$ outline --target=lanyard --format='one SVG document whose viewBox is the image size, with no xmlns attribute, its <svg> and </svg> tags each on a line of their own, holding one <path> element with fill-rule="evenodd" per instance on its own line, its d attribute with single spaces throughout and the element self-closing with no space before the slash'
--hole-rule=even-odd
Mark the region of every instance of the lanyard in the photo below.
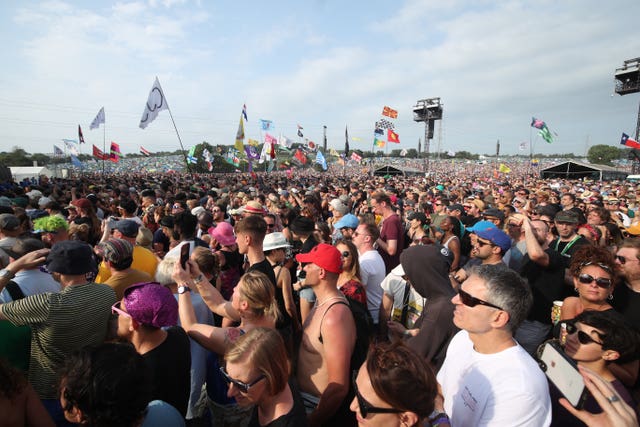
<svg viewBox="0 0 640 427">
<path fill-rule="evenodd" d="M 565 255 L 565 254 L 573 245 L 580 237 L 579 233 L 578 235 L 577 233 L 576 235 L 564 248 L 561 252 L 561 255 Z M 555 246 L 556 253 L 558 250 L 560 242 L 560 238 L 558 238 L 558 239 Z"/>
</svg>

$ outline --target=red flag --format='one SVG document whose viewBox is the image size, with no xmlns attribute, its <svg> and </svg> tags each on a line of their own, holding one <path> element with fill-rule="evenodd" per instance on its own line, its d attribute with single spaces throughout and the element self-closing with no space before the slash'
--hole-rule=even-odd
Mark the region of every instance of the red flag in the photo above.
<svg viewBox="0 0 640 427">
<path fill-rule="evenodd" d="M 104 160 L 108 159 L 108 155 L 107 157 L 99 148 L 94 145 L 93 146 L 93 156 L 100 160 Z"/>
<path fill-rule="evenodd" d="M 111 141 L 110 155 L 108 159 L 113 162 L 116 163 L 119 161 L 119 157 L 121 154 L 118 143 L 112 142 Z"/>
<path fill-rule="evenodd" d="M 295 155 L 294 155 L 296 159 L 298 159 L 303 165 L 307 163 L 307 158 L 304 154 L 300 149 L 297 149 Z"/>
<path fill-rule="evenodd" d="M 630 138 L 627 134 L 623 133 L 622 132 L 622 136 L 620 144 L 624 145 L 631 148 L 640 149 L 640 143 Z"/>
<path fill-rule="evenodd" d="M 140 146 L 140 153 L 145 156 L 148 157 L 151 155 L 151 152 L 150 152 L 144 148 L 145 147 Z"/>
<path fill-rule="evenodd" d="M 382 115 L 395 119 L 396 119 L 398 115 L 398 111 L 391 108 L 387 106 L 384 106 L 383 110 Z"/>
<path fill-rule="evenodd" d="M 353 160 L 358 162 L 362 160 L 362 157 L 356 153 L 354 152 L 353 151 L 350 158 Z"/>
<path fill-rule="evenodd" d="M 399 135 L 390 129 L 388 129 L 388 134 L 387 138 L 389 142 L 394 143 L 400 143 L 399 139 Z"/>
<path fill-rule="evenodd" d="M 82 131 L 80 125 L 78 125 L 78 134 L 79 142 L 80 144 L 85 143 Z"/>
</svg>

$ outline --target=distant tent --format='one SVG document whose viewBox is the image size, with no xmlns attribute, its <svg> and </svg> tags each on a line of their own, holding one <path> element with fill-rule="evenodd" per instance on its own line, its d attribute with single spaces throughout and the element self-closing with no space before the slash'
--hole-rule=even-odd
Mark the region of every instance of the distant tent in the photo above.
<svg viewBox="0 0 640 427">
<path fill-rule="evenodd" d="M 418 169 L 400 166 L 385 165 L 376 169 L 374 172 L 374 176 L 387 176 L 385 175 L 396 176 L 401 175 L 403 176 L 418 175 L 422 175 L 425 173 Z"/>
<path fill-rule="evenodd" d="M 43 175 L 51 178 L 54 174 L 51 170 L 43 166 L 29 166 L 27 167 L 17 166 L 15 167 L 9 167 L 11 175 L 16 182 L 19 182 L 26 178 L 33 178 L 37 179 Z"/>
<path fill-rule="evenodd" d="M 567 161 L 549 167 L 544 169 L 540 172 L 542 178 L 556 178 L 577 179 L 588 178 L 586 179 L 605 180 L 623 179 L 629 174 L 626 172 L 607 165 L 592 164 L 575 161 Z"/>
</svg>

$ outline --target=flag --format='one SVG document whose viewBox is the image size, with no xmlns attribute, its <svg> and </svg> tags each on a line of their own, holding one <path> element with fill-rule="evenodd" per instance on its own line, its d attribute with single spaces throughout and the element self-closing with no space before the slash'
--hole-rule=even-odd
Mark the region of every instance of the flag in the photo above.
<svg viewBox="0 0 640 427">
<path fill-rule="evenodd" d="M 150 152 L 143 147 L 141 145 L 139 150 L 141 154 L 147 157 L 149 157 L 151 154 L 151 152 Z"/>
<path fill-rule="evenodd" d="M 381 119 L 375 123 L 375 127 L 381 129 L 395 129 L 395 125 L 390 121 L 386 119 Z"/>
<path fill-rule="evenodd" d="M 82 163 L 76 156 L 72 155 L 71 156 L 71 163 L 75 166 L 81 169 L 83 168 L 83 164 Z"/>
<path fill-rule="evenodd" d="M 622 137 L 620 143 L 621 144 L 631 148 L 640 149 L 640 143 L 630 138 L 627 134 L 623 133 L 622 132 Z"/>
<path fill-rule="evenodd" d="M 332 147 L 329 151 L 329 154 L 333 156 L 339 157 L 339 153 L 333 148 Z"/>
<path fill-rule="evenodd" d="M 534 117 L 532 117 L 531 125 L 530 126 L 538 129 L 542 129 L 546 127 L 546 123 L 544 121 L 537 119 Z"/>
<path fill-rule="evenodd" d="M 307 147 L 309 151 L 316 151 L 317 147 L 317 144 L 316 146 L 315 142 L 308 140 L 307 143 Z"/>
<path fill-rule="evenodd" d="M 451 157 L 455 157 L 456 153 L 456 152 L 452 150 L 448 150 L 447 153 L 447 155 Z"/>
<path fill-rule="evenodd" d="M 54 157 L 59 157 L 64 155 L 63 150 L 61 150 L 58 146 L 54 145 L 54 149 L 53 153 Z"/>
<path fill-rule="evenodd" d="M 362 160 L 362 157 L 355 152 L 353 152 L 350 157 L 353 160 L 358 162 Z"/>
<path fill-rule="evenodd" d="M 385 145 L 385 141 L 374 137 L 374 144 L 373 142 L 374 147 L 383 148 Z"/>
<path fill-rule="evenodd" d="M 403 157 L 407 155 L 407 151 L 406 149 L 402 149 L 400 153 L 400 157 L 401 156 Z"/>
<path fill-rule="evenodd" d="M 538 167 L 539 165 L 539 159 L 532 159 L 531 161 L 531 165 L 535 167 Z"/>
<path fill-rule="evenodd" d="M 547 126 L 546 125 L 541 129 L 539 130 L 538 134 L 548 143 L 552 143 L 553 141 L 553 137 Z"/>
<path fill-rule="evenodd" d="M 501 163 L 499 167 L 499 172 L 507 174 L 511 172 L 511 169 L 507 166 L 506 165 Z"/>
<path fill-rule="evenodd" d="M 196 147 L 197 146 L 194 146 L 190 148 L 187 155 L 187 164 L 197 164 L 197 159 L 195 155 Z"/>
<path fill-rule="evenodd" d="M 120 149 L 118 144 L 112 141 L 111 143 L 109 160 L 115 163 L 119 162 L 119 158 L 121 155 Z"/>
<path fill-rule="evenodd" d="M 345 139 L 344 154 L 346 158 L 349 154 L 350 149 L 349 145 L 349 141 L 348 130 L 347 126 L 345 126 Z"/>
<path fill-rule="evenodd" d="M 104 124 L 105 122 L 105 116 L 104 107 L 102 107 L 97 114 L 90 126 L 90 130 L 94 129 L 99 128 L 100 124 Z"/>
<path fill-rule="evenodd" d="M 318 151 L 316 157 L 316 163 L 321 165 L 324 171 L 325 170 L 326 171 L 328 169 L 326 160 L 322 152 Z"/>
<path fill-rule="evenodd" d="M 244 140 L 245 136 L 244 129 L 244 125 L 242 113 L 239 120 L 239 125 L 236 136 L 235 144 L 235 148 L 240 152 L 244 151 Z"/>
<path fill-rule="evenodd" d="M 297 134 L 300 138 L 304 137 L 303 132 L 302 134 L 303 127 L 299 124 L 297 124 Z"/>
<path fill-rule="evenodd" d="M 70 153 L 77 156 L 78 154 L 78 150 L 76 146 L 75 147 L 76 141 L 67 139 L 62 139 L 63 142 Z"/>
<path fill-rule="evenodd" d="M 252 146 L 257 147 L 260 145 L 260 142 L 254 139 L 249 138 L 248 140 L 248 144 Z"/>
<path fill-rule="evenodd" d="M 294 155 L 294 156 L 299 162 L 303 164 L 303 165 L 307 163 L 307 158 L 303 152 L 299 149 L 297 149 L 295 154 Z"/>
<path fill-rule="evenodd" d="M 526 149 L 528 145 L 529 144 L 525 141 L 526 142 L 521 142 L 519 145 L 520 152 L 521 151 L 527 150 Z"/>
<path fill-rule="evenodd" d="M 384 135 L 384 132 L 382 128 L 380 128 L 376 127 L 374 130 L 374 135 L 380 135 L 380 136 Z"/>
<path fill-rule="evenodd" d="M 242 115 L 247 122 L 248 120 L 247 115 L 247 111 L 246 104 L 243 104 Z"/>
<path fill-rule="evenodd" d="M 396 119 L 398 115 L 398 111 L 390 108 L 391 107 L 385 106 L 384 105 L 382 115 L 395 119 Z"/>
<path fill-rule="evenodd" d="M 213 167 L 212 158 L 211 159 L 211 154 L 207 148 L 204 148 L 202 152 L 202 156 L 205 161 L 207 165 L 208 171 L 212 171 Z"/>
<path fill-rule="evenodd" d="M 282 146 L 287 148 L 291 148 L 293 141 L 290 139 L 286 137 L 281 135 L 278 140 L 278 144 Z"/>
<path fill-rule="evenodd" d="M 78 134 L 79 142 L 80 144 L 85 143 L 82 131 L 80 125 L 78 125 Z"/>
<path fill-rule="evenodd" d="M 168 109 L 168 105 L 158 79 L 157 76 L 149 94 L 142 116 L 139 126 L 140 128 L 144 129 L 156 118 L 160 111 Z"/>
<path fill-rule="evenodd" d="M 252 160 L 259 159 L 260 157 L 259 153 L 257 151 L 256 147 L 247 145 L 249 146 L 245 146 L 244 150 L 246 154 L 248 159 Z"/>
<path fill-rule="evenodd" d="M 93 156 L 100 160 L 106 160 L 110 157 L 104 153 L 97 147 L 94 144 L 93 146 Z"/>
<path fill-rule="evenodd" d="M 389 142 L 394 143 L 400 143 L 399 139 L 399 135 L 392 130 L 391 129 L 387 129 L 387 138 Z"/>
<path fill-rule="evenodd" d="M 273 130 L 274 128 L 273 122 L 270 120 L 268 120 L 260 119 L 261 126 L 262 130 L 268 131 L 269 130 Z"/>
</svg>

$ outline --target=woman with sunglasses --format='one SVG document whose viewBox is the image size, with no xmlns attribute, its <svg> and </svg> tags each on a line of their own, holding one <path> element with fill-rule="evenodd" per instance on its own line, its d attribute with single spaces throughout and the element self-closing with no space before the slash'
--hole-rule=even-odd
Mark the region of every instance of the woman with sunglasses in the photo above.
<svg viewBox="0 0 640 427">
<path fill-rule="evenodd" d="M 614 287 L 614 275 L 615 267 L 613 255 L 606 249 L 589 245 L 582 245 L 572 256 L 569 270 L 573 277 L 574 286 L 577 296 L 568 297 L 564 299 L 561 312 L 561 320 L 572 319 L 585 310 L 606 311 L 614 309 L 609 303 Z"/>
<path fill-rule="evenodd" d="M 225 354 L 226 366 L 220 368 L 221 374 L 228 386 L 228 396 L 234 398 L 239 405 L 245 407 L 253 407 L 250 418 L 249 427 L 288 427 L 307 426 L 308 422 L 303 403 L 297 391 L 289 385 L 288 380 L 291 369 L 284 343 L 279 333 L 272 329 L 266 328 L 255 328 L 238 338 L 229 348 Z"/>
<path fill-rule="evenodd" d="M 614 406 L 619 398 L 632 406 L 636 406 L 630 394 L 623 384 L 615 375 L 611 368 L 611 364 L 624 364 L 637 358 L 637 354 L 640 349 L 640 340 L 638 334 L 626 325 L 620 316 L 615 313 L 588 310 L 580 314 L 570 322 L 565 322 L 567 334 L 564 352 L 580 366 L 587 368 L 605 380 L 617 394 L 614 398 L 610 398 L 609 402 Z M 584 425 L 575 418 L 559 403 L 559 398 L 563 396 L 554 385 L 550 383 L 550 391 L 552 402 L 553 425 L 565 426 Z M 603 411 L 593 396 L 589 395 L 582 408 L 594 415 Z"/>
<path fill-rule="evenodd" d="M 345 240 L 340 240 L 336 243 L 336 247 L 341 254 L 342 262 L 342 273 L 339 275 L 337 284 L 342 293 L 346 296 L 363 304 L 366 308 L 367 304 L 365 288 L 361 281 L 359 260 L 358 256 L 358 252 L 355 246 L 351 241 Z"/>
<path fill-rule="evenodd" d="M 434 411 L 438 385 L 432 370 L 428 363 L 400 341 L 393 343 L 380 343 L 371 348 L 365 362 L 354 376 L 352 383 L 355 396 L 349 408 L 355 413 L 359 426 L 382 426 L 386 427 L 405 426 L 448 426 L 449 422 L 446 414 Z"/>
</svg>

